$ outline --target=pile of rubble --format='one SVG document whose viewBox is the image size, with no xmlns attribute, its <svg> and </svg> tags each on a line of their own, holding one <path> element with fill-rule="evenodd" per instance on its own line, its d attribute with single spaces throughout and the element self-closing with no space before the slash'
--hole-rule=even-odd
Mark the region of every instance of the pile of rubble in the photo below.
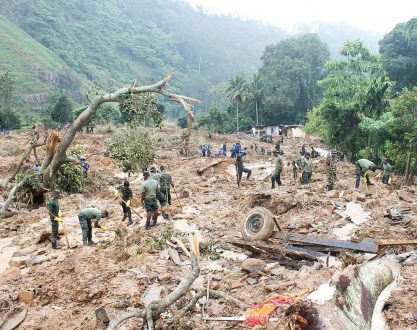
<svg viewBox="0 0 417 330">
<path fill-rule="evenodd" d="M 354 189 L 354 166 L 346 162 L 338 163 L 335 191 L 325 192 L 326 168 L 324 156 L 314 159 L 312 183 L 305 186 L 293 180 L 291 163 L 298 155 L 302 145 L 313 146 L 325 152 L 325 146 L 316 138 L 286 139 L 283 146 L 285 165 L 282 177 L 283 186 L 271 190 L 269 177 L 275 167 L 272 156 L 256 154 L 250 146 L 256 144 L 270 150 L 273 146 L 243 134 L 237 136 L 212 134 L 211 141 L 204 131 L 193 132 L 193 155 L 187 158 L 180 157 L 173 137 L 181 135 L 175 127 L 167 126 L 161 133 L 163 138 L 157 154 L 156 165 L 164 165 L 172 175 L 178 194 L 169 210 L 171 221 L 160 220 L 157 227 L 149 231 L 144 230 L 145 211 L 140 207 L 135 208 L 139 215 L 133 214 L 134 226 L 125 227 L 121 221 L 121 209 L 114 199 L 113 190 L 125 177 L 103 153 L 90 158 L 91 171 L 108 183 L 98 187 L 87 187 L 86 193 L 66 196 L 60 201 L 70 244 L 78 247 L 70 250 L 61 237 L 62 250 L 51 250 L 48 238 L 49 220 L 45 206 L 19 205 L 18 215 L 0 221 L 0 329 L 21 319 L 19 329 L 47 329 L 61 327 L 68 329 L 91 329 L 101 328 L 127 311 L 141 311 L 153 301 L 166 297 L 190 271 L 190 258 L 183 247 L 188 245 L 188 233 L 195 233 L 200 243 L 200 272 L 189 291 L 162 314 L 160 319 L 164 327 L 173 329 L 240 328 L 249 326 L 248 319 L 266 329 L 284 329 L 291 324 L 300 328 L 341 319 L 370 327 L 377 296 L 368 296 L 369 307 L 362 320 L 354 320 L 345 311 L 356 306 L 350 299 L 355 296 L 354 288 L 368 281 L 363 292 L 382 291 L 391 281 L 397 283 L 386 301 L 383 314 L 389 327 L 397 329 L 417 329 L 414 284 L 417 261 L 411 245 L 396 246 L 391 241 L 414 240 L 416 231 L 416 187 L 397 188 L 400 178 L 395 177 L 393 186 L 385 186 L 376 179 L 368 191 Z M 244 164 L 253 170 L 250 180 L 243 179 L 241 186 L 237 187 L 233 158 L 201 158 L 198 149 L 201 143 L 211 144 L 214 151 L 226 142 L 229 150 L 237 138 L 248 151 Z M 264 242 L 250 242 L 242 237 L 242 222 L 253 207 L 264 208 L 270 211 L 276 221 L 274 237 Z M 110 210 L 110 219 L 105 221 L 111 232 L 94 231 L 97 247 L 82 247 L 77 214 L 84 206 Z M 84 145 L 88 154 L 104 151 L 104 136 L 97 134 L 80 134 L 73 143 Z M 143 320 L 129 319 L 119 329 L 137 328 Z M 137 197 L 142 176 L 130 178 L 134 193 Z M 364 278 L 356 275 L 373 264 L 376 273 Z M 11 162 L 2 160 L 1 174 L 6 176 Z M 9 138 L 24 146 L 25 134 Z M 372 275 L 377 283 L 388 282 L 382 287 L 372 288 Z M 256 302 L 261 309 L 245 309 Z M 393 260 L 393 253 L 401 253 L 403 258 Z M 349 242 L 338 246 L 340 239 Z M 268 305 L 274 313 L 265 312 Z M 390 269 L 387 274 L 377 269 Z"/>
</svg>

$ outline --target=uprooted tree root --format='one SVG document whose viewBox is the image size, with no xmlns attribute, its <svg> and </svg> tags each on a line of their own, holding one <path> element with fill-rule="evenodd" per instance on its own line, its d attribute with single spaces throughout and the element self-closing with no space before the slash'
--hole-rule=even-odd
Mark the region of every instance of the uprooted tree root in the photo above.
<svg viewBox="0 0 417 330">
<path fill-rule="evenodd" d="M 142 328 L 146 325 L 148 330 L 156 329 L 154 324 L 167 309 L 169 307 L 189 292 L 191 286 L 200 274 L 200 269 L 196 255 L 191 252 L 191 270 L 187 277 L 182 280 L 175 290 L 165 297 L 159 300 L 150 303 L 144 311 L 130 311 L 123 314 L 119 317 L 111 322 L 107 329 L 108 330 L 114 330 L 125 321 L 132 318 L 138 318 L 144 320 Z M 243 310 L 247 309 L 248 305 L 241 301 L 222 292 L 214 290 L 208 290 L 209 297 L 226 300 L 227 301 L 234 304 Z M 197 293 L 184 308 L 184 310 L 176 319 L 180 318 L 191 311 L 199 299 L 207 294 L 207 290 L 204 288 L 200 288 Z"/>
</svg>

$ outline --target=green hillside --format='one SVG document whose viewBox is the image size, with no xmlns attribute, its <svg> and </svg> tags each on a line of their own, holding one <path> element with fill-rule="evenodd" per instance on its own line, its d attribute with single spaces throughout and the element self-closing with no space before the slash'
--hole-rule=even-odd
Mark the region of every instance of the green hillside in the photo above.
<svg viewBox="0 0 417 330">
<path fill-rule="evenodd" d="M 0 15 L 0 74 L 9 71 L 16 83 L 15 86 L 17 91 L 26 102 L 22 103 L 24 110 L 36 108 L 44 101 L 47 96 L 50 89 L 54 87 L 61 88 L 75 99 L 80 99 L 80 80 L 74 72 L 56 55 L 5 18 Z"/>
<path fill-rule="evenodd" d="M 196 11 L 182 1 L 160 0 L 91 0 L 87 1 L 75 0 L 38 0 L 33 2 L 24 0 L 1 0 L 0 11 L 40 43 L 56 54 L 71 68 L 86 79 L 97 82 L 106 89 L 114 88 L 137 79 L 142 83 L 153 82 L 172 68 L 175 72 L 171 85 L 181 93 L 194 96 L 203 100 L 202 109 L 207 107 L 208 91 L 212 87 L 227 81 L 240 69 L 250 73 L 258 68 L 264 47 L 281 39 L 284 34 L 276 29 L 253 22 L 230 17 L 212 16 Z"/>
</svg>

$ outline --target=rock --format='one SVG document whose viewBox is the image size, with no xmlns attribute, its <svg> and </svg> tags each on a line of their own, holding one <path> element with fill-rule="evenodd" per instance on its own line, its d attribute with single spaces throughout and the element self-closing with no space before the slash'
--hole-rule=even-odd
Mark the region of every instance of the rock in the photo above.
<svg viewBox="0 0 417 330">
<path fill-rule="evenodd" d="M 402 191 L 397 191 L 397 194 L 400 200 L 403 200 L 407 202 L 412 203 L 414 202 L 414 198 L 411 196 L 410 195 L 410 194 L 405 191 L 401 190 Z"/>
<path fill-rule="evenodd" d="M 335 190 L 330 190 L 332 191 L 328 191 L 326 194 L 326 197 L 331 198 L 339 198 L 340 196 L 340 195 L 339 191 Z"/>
<path fill-rule="evenodd" d="M 300 229 L 298 233 L 301 234 L 308 234 L 309 232 L 310 231 L 305 228 L 301 228 L 303 229 Z"/>
<path fill-rule="evenodd" d="M 365 195 L 360 193 L 356 191 L 352 193 L 351 198 L 351 199 L 353 202 L 358 201 L 364 202 L 366 201 L 366 197 Z"/>
<path fill-rule="evenodd" d="M 246 279 L 246 282 L 251 285 L 257 284 L 258 283 L 258 279 L 256 278 L 250 277 Z"/>
<path fill-rule="evenodd" d="M 220 287 L 220 283 L 217 281 L 211 281 L 210 284 L 210 289 L 214 290 L 218 290 Z"/>
<path fill-rule="evenodd" d="M 154 281 L 158 279 L 158 273 L 154 272 L 149 272 L 148 275 L 150 281 Z"/>
<path fill-rule="evenodd" d="M 158 276 L 158 278 L 161 283 L 165 283 L 169 281 L 171 278 L 171 274 L 167 273 L 162 273 L 162 274 Z"/>
<path fill-rule="evenodd" d="M 284 282 L 279 282 L 275 284 L 271 284 L 266 286 L 265 289 L 270 292 L 274 292 L 287 290 L 289 286 L 294 286 L 297 284 L 293 281 L 286 281 Z"/>
<path fill-rule="evenodd" d="M 168 260 L 169 258 L 170 257 L 167 249 L 166 249 L 162 251 L 161 250 L 159 257 L 160 260 Z"/>
<path fill-rule="evenodd" d="M 26 261 L 26 267 L 30 267 L 41 264 L 42 263 L 46 261 L 48 259 L 43 255 L 38 255 Z"/>
<path fill-rule="evenodd" d="M 97 321 L 105 325 L 108 325 L 110 322 L 110 320 L 108 316 L 104 307 L 100 307 L 95 310 L 95 314 Z"/>
<path fill-rule="evenodd" d="M 12 267 L 25 267 L 26 265 L 27 260 L 28 262 L 29 257 L 25 256 L 21 256 L 23 257 L 12 257 L 9 262 L 9 266 Z"/>
<path fill-rule="evenodd" d="M 411 312 L 411 314 L 415 321 L 416 320 L 417 322 L 417 310 L 415 310 Z"/>
<path fill-rule="evenodd" d="M 271 271 L 279 267 L 280 267 L 279 263 L 269 263 L 265 266 L 264 271 L 266 273 L 271 273 Z"/>
<path fill-rule="evenodd" d="M 325 187 L 323 186 L 321 186 L 315 189 L 316 194 L 317 193 L 324 193 L 325 191 Z"/>
<path fill-rule="evenodd" d="M 262 260 L 253 258 L 249 258 L 242 262 L 241 267 L 244 270 L 248 271 L 252 273 L 253 272 L 264 271 L 264 270 L 266 266 L 266 262 Z"/>
<path fill-rule="evenodd" d="M 373 209 L 380 206 L 380 202 L 378 200 L 372 199 L 365 203 L 365 207 L 372 210 Z"/>
<path fill-rule="evenodd" d="M 30 305 L 32 304 L 35 297 L 34 291 L 26 291 L 18 294 L 18 297 L 19 301 L 24 303 L 28 305 Z"/>
<path fill-rule="evenodd" d="M 182 198 L 189 198 L 191 194 L 190 191 L 186 190 L 182 190 L 180 193 L 179 197 Z"/>
</svg>

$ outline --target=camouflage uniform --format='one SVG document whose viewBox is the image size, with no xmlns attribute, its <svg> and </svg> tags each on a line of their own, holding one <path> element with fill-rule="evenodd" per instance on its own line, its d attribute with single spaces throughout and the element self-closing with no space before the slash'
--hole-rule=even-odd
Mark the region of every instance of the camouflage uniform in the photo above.
<svg viewBox="0 0 417 330">
<path fill-rule="evenodd" d="M 333 153 L 332 153 L 328 159 L 326 161 L 327 166 L 328 164 L 327 171 L 327 189 L 328 191 L 333 190 L 334 183 L 336 179 L 336 170 L 337 159 Z"/>
<path fill-rule="evenodd" d="M 171 174 L 167 173 L 168 172 L 163 172 L 160 176 L 160 190 L 162 194 L 163 194 L 169 205 L 171 205 L 171 198 L 170 189 L 172 181 L 172 179 Z"/>
<path fill-rule="evenodd" d="M 166 211 L 166 207 L 167 201 L 164 194 L 161 192 L 160 187 L 160 182 L 161 174 L 151 170 L 151 172 L 150 179 L 156 181 L 157 183 L 156 197 L 159 202 L 161 206 L 162 216 L 165 218 L 163 219 L 168 219 L 168 215 Z"/>
<path fill-rule="evenodd" d="M 57 247 L 57 243 L 59 227 L 59 224 L 57 220 L 55 220 L 55 217 L 58 217 L 59 213 L 59 204 L 57 199 L 52 198 L 49 202 L 48 204 L 48 208 L 50 213 L 51 229 L 51 236 L 52 248 L 56 249 Z"/>
<path fill-rule="evenodd" d="M 387 163 L 383 163 L 383 176 L 382 181 L 384 184 L 388 184 L 391 174 L 392 167 L 391 166 L 387 161 Z"/>
<path fill-rule="evenodd" d="M 275 171 L 271 177 L 271 180 L 272 184 L 271 188 L 275 188 L 275 181 L 280 186 L 282 185 L 281 178 L 282 169 L 283 161 L 283 157 L 280 155 L 278 155 L 275 164 Z"/>
<path fill-rule="evenodd" d="M 122 221 L 124 221 L 127 217 L 130 224 L 132 222 L 131 209 L 125 204 L 132 198 L 133 194 L 131 188 L 123 185 L 122 185 L 117 188 L 117 190 L 120 192 L 122 200 L 123 200 L 121 206 L 122 204 L 123 213 L 123 217 Z"/>
</svg>

